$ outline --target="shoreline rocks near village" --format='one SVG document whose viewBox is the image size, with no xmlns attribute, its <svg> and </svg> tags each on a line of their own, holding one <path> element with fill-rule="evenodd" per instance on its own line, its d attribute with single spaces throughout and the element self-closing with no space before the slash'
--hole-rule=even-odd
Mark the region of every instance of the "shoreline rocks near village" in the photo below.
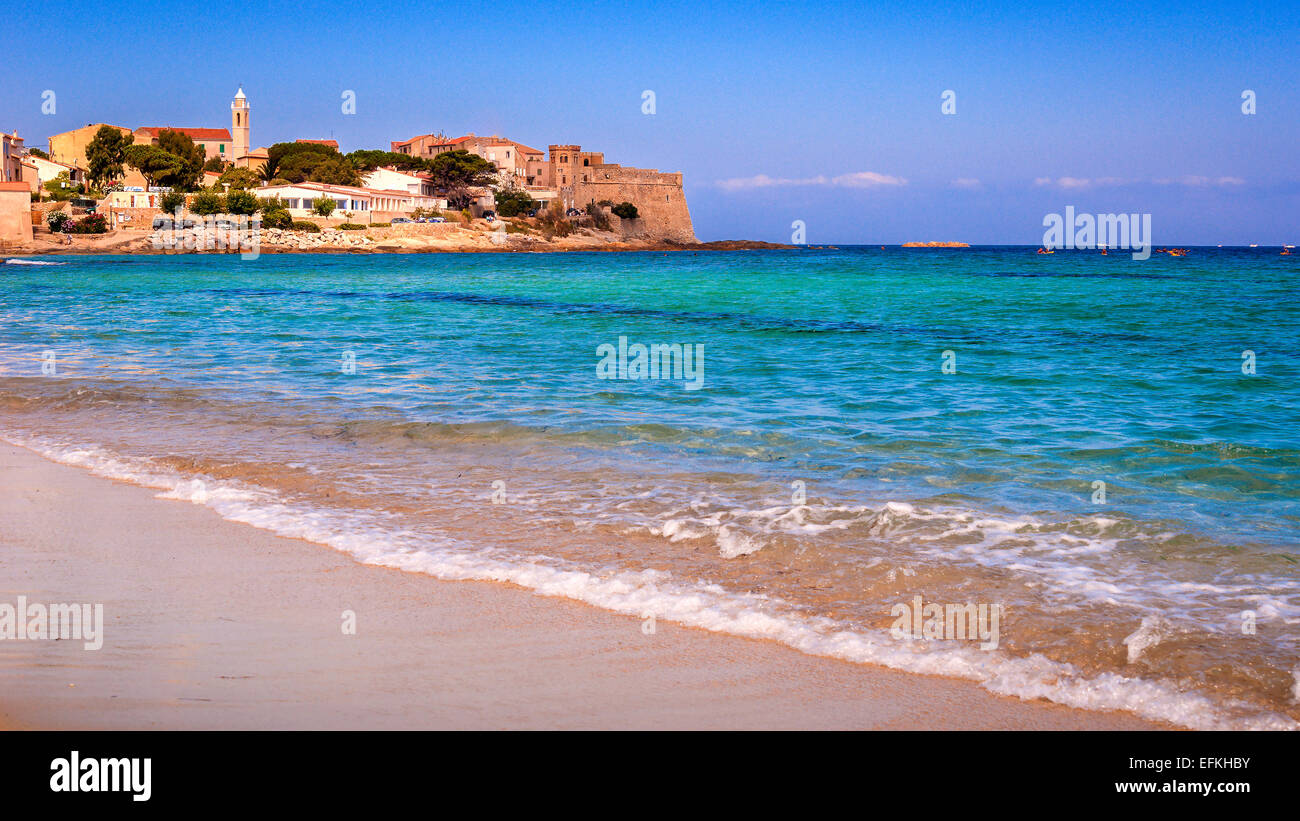
<svg viewBox="0 0 1300 821">
<path fill-rule="evenodd" d="M 476 220 L 467 225 L 457 223 L 421 224 L 349 230 L 323 226 L 319 232 L 285 229 L 261 229 L 255 246 L 258 253 L 364 253 L 646 251 L 791 249 L 801 246 L 739 240 L 687 243 L 670 240 L 630 238 L 591 228 L 580 228 L 567 236 L 546 238 L 529 227 L 512 222 L 513 230 L 506 230 L 507 223 Z M 250 247 L 239 248 L 239 233 L 220 235 L 207 233 L 201 225 L 183 230 L 150 232 L 138 229 L 123 229 L 100 235 L 38 234 L 30 245 L 6 248 L 5 255 L 120 254 L 220 254 L 254 250 Z"/>
</svg>

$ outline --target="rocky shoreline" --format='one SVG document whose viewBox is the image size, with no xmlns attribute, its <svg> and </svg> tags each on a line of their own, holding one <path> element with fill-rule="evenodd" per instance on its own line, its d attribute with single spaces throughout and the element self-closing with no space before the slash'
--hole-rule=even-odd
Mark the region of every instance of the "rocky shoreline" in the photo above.
<svg viewBox="0 0 1300 821">
<path fill-rule="evenodd" d="M 531 234 L 510 232 L 486 223 L 481 226 L 449 226 L 438 233 L 404 234 L 383 230 L 347 231 L 331 228 L 316 232 L 263 229 L 255 246 L 257 254 L 304 253 L 478 253 L 483 252 L 530 253 L 579 252 L 712 251 L 793 249 L 801 246 L 746 240 L 683 243 L 670 240 L 625 238 L 612 233 L 583 229 L 565 237 L 544 238 Z M 192 229 L 171 236 L 135 230 L 121 230 L 101 235 L 65 235 L 39 234 L 30 245 L 5 248 L 4 256 L 90 254 L 174 254 L 251 252 L 253 247 L 239 248 L 236 241 L 227 242 Z"/>
</svg>

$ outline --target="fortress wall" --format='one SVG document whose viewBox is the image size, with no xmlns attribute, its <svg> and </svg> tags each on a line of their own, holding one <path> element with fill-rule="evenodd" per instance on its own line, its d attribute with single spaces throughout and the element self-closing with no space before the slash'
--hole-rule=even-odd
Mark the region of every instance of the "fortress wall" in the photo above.
<svg viewBox="0 0 1300 821">
<path fill-rule="evenodd" d="M 652 169 L 626 168 L 618 165 L 604 164 L 589 167 L 588 181 L 579 181 L 574 184 L 571 200 L 575 207 L 582 208 L 589 202 L 607 200 L 616 204 L 625 201 L 637 206 L 639 215 L 637 220 L 620 220 L 620 227 L 627 237 L 666 239 L 687 243 L 697 242 L 682 185 L 682 173 L 665 173 Z"/>
</svg>

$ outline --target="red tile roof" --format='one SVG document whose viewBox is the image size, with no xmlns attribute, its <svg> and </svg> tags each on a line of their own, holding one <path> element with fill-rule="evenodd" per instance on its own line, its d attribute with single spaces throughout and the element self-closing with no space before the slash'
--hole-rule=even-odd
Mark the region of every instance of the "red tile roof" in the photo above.
<svg viewBox="0 0 1300 821">
<path fill-rule="evenodd" d="M 218 129 L 210 128 L 190 128 L 166 126 L 164 127 L 140 127 L 136 132 L 143 132 L 151 138 L 156 138 L 161 130 L 168 129 L 186 134 L 196 141 L 231 140 L 230 130 L 223 128 Z"/>
</svg>

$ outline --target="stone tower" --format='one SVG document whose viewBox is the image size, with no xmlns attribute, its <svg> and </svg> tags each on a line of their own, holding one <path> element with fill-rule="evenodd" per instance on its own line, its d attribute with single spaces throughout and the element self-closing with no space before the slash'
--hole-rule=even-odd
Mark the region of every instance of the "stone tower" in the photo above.
<svg viewBox="0 0 1300 821">
<path fill-rule="evenodd" d="M 233 156 L 230 160 L 237 160 L 248 153 L 250 145 L 249 134 L 249 105 L 241 86 L 231 104 L 232 119 L 231 130 L 233 145 Z"/>
</svg>

